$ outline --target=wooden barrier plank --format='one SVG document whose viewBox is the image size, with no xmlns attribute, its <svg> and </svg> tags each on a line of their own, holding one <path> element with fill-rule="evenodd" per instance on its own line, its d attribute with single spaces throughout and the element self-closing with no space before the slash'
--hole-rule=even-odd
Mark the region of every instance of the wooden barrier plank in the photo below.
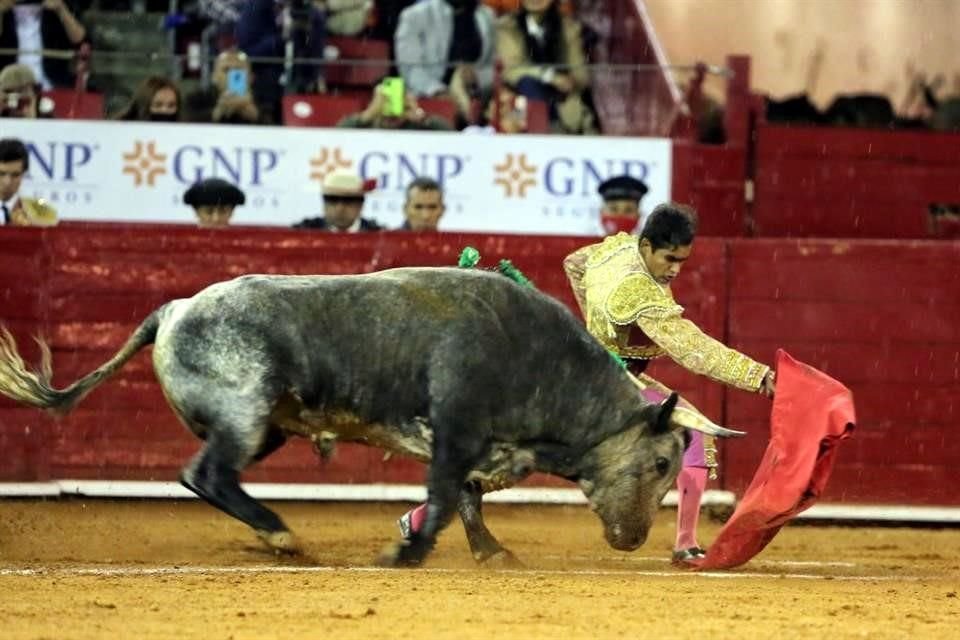
<svg viewBox="0 0 960 640">
<path fill-rule="evenodd" d="M 730 340 L 751 339 L 775 340 L 782 336 L 788 336 L 794 339 L 815 340 L 837 343 L 873 341 L 878 344 L 891 338 L 891 333 L 896 332 L 897 336 L 909 336 L 911 341 L 951 343 L 957 341 L 958 333 L 956 318 L 960 316 L 960 301 L 944 300 L 938 305 L 929 305 L 923 310 L 891 302 L 881 302 L 870 306 L 813 301 L 802 302 L 773 300 L 730 300 L 730 315 L 738 320 L 730 326 Z"/>
<path fill-rule="evenodd" d="M 854 159 L 833 157 L 823 158 L 780 156 L 775 161 L 759 164 L 755 178 L 756 199 L 794 197 L 817 199 L 826 203 L 834 200 L 880 202 L 886 201 L 935 202 L 960 202 L 960 165 L 931 166 L 924 164 L 908 164 L 895 160 Z"/>
<path fill-rule="evenodd" d="M 735 280 L 729 294 L 732 299 L 827 300 L 848 303 L 900 302 L 927 306 L 940 303 L 941 299 L 960 300 L 960 269 L 943 269 L 944 265 L 960 264 L 960 242 L 910 241 L 785 240 L 732 242 L 730 256 L 730 273 Z"/>
<path fill-rule="evenodd" d="M 924 131 L 886 131 L 878 129 L 830 127 L 803 127 L 768 125 L 760 125 L 756 132 L 756 143 L 757 165 L 762 166 L 769 160 L 784 157 L 837 158 L 883 160 L 894 160 L 931 166 L 960 164 L 960 147 L 957 143 L 955 134 Z"/>
</svg>

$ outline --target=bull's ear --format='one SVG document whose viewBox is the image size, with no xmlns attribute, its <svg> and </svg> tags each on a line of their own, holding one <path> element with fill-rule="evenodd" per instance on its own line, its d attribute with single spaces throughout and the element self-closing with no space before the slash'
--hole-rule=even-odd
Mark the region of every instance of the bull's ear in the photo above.
<svg viewBox="0 0 960 640">
<path fill-rule="evenodd" d="M 679 396 L 676 392 L 672 392 L 669 397 L 662 402 L 656 407 L 651 426 L 654 433 L 664 433 L 672 428 L 672 415 L 678 401 Z"/>
</svg>

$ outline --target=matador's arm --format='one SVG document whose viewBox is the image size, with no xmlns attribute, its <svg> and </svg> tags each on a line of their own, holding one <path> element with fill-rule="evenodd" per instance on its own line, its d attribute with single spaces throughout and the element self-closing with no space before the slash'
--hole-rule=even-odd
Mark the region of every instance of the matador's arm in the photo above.
<svg viewBox="0 0 960 640">
<path fill-rule="evenodd" d="M 674 302 L 671 296 L 646 273 L 633 273 L 625 278 L 611 293 L 604 305 L 606 315 L 611 322 L 620 325 L 637 324 L 643 332 L 681 366 L 693 372 L 747 391 L 759 392 L 764 379 L 770 368 L 726 346 L 707 335 L 692 322 L 682 318 L 682 308 Z"/>
<path fill-rule="evenodd" d="M 586 287 L 583 281 L 586 262 L 596 245 L 590 245 L 580 249 L 569 255 L 564 259 L 563 265 L 576 300 L 583 316 L 586 317 Z"/>
<path fill-rule="evenodd" d="M 723 344 L 707 335 L 692 322 L 679 316 L 664 318 L 654 318 L 642 316 L 637 319 L 638 325 L 650 339 L 657 343 L 675 361 L 688 370 L 741 389 L 757 392 L 770 368 Z"/>
</svg>

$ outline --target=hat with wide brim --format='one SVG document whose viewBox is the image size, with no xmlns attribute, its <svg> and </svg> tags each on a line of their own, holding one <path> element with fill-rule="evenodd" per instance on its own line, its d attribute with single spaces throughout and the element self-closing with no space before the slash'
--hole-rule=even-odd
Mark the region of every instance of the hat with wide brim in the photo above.
<svg viewBox="0 0 960 640">
<path fill-rule="evenodd" d="M 207 206 L 219 206 L 223 205 L 236 206 L 245 204 L 245 194 L 236 186 L 220 178 L 209 178 L 193 184 L 184 194 L 183 199 L 184 203 L 192 207 Z"/>
<path fill-rule="evenodd" d="M 324 177 L 322 185 L 322 192 L 324 196 L 352 197 L 361 198 L 368 192 L 373 190 L 376 185 L 376 181 L 372 179 L 365 181 L 362 177 L 350 170 L 338 169 L 329 173 Z"/>
</svg>

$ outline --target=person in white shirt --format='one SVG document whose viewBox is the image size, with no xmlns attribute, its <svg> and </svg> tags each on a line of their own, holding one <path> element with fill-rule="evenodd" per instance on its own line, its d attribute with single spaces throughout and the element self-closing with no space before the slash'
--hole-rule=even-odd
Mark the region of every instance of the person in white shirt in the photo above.
<svg viewBox="0 0 960 640">
<path fill-rule="evenodd" d="M 73 59 L 69 56 L 42 56 L 41 50 L 73 51 L 86 40 L 86 29 L 76 17 L 67 0 L 0 0 L 0 49 L 18 50 L 17 54 L 0 55 L 0 68 L 16 62 L 31 67 L 42 90 L 60 87 L 70 87 L 74 85 Z"/>
</svg>

